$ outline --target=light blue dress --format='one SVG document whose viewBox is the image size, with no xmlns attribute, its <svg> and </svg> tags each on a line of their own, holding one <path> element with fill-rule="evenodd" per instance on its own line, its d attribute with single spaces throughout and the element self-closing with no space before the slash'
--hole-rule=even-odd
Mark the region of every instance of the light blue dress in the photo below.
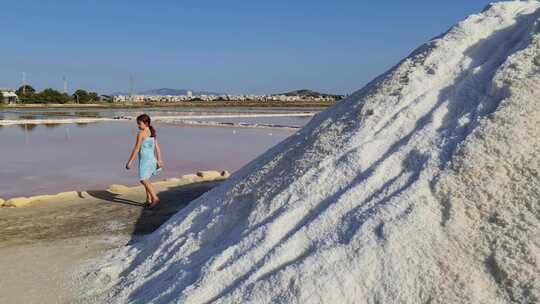
<svg viewBox="0 0 540 304">
<path fill-rule="evenodd" d="M 157 165 L 157 161 L 155 155 L 155 137 L 147 137 L 143 139 L 139 152 L 139 180 L 148 180 L 151 176 L 156 175 Z"/>
</svg>

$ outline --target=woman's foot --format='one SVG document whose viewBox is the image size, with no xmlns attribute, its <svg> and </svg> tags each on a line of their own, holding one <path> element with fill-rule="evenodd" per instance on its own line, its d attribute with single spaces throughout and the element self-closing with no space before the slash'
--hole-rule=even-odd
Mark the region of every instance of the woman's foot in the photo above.
<svg viewBox="0 0 540 304">
<path fill-rule="evenodd" d="M 160 200 L 161 199 L 157 198 L 155 199 L 148 205 L 147 206 L 148 209 L 151 209 L 155 207 L 160 201 Z"/>
</svg>

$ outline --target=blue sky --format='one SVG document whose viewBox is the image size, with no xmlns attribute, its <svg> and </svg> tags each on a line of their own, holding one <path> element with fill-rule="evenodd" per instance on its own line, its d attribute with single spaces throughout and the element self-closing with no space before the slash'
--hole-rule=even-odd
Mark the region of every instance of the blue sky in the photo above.
<svg viewBox="0 0 540 304">
<path fill-rule="evenodd" d="M 350 93 L 392 66 L 422 43 L 443 32 L 469 14 L 480 11 L 490 2 L 481 0 L 423 1 L 324 1 L 320 0 L 224 1 L 140 1 L 136 0 L 88 1 L 4 0 L 0 12 L 0 26 L 2 37 L 0 49 L 0 87 L 16 87 L 20 85 L 22 72 L 26 72 L 28 82 L 38 89 L 49 87 L 61 89 L 63 74 L 69 79 L 70 90 L 81 88 L 96 90 L 101 93 L 129 90 L 129 74 L 134 76 L 136 90 L 166 87 L 236 93 L 272 93 L 303 88 L 335 93 Z"/>
</svg>

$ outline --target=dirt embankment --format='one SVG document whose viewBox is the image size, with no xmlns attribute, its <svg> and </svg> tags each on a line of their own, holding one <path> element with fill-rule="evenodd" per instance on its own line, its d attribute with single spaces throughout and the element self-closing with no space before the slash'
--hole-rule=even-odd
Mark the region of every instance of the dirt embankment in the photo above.
<svg viewBox="0 0 540 304">
<path fill-rule="evenodd" d="M 227 177 L 210 171 L 185 176 L 155 183 L 161 203 L 151 210 L 144 209 L 145 193 L 142 187 L 131 188 L 115 185 L 106 190 L 90 190 L 68 195 L 41 196 L 36 199 L 30 198 L 28 203 L 20 207 L 0 207 L 0 268 L 3 272 L 0 276 L 0 303 L 74 303 L 84 289 L 81 266 L 111 249 L 124 246 L 153 231 L 193 200 L 222 182 Z"/>
</svg>

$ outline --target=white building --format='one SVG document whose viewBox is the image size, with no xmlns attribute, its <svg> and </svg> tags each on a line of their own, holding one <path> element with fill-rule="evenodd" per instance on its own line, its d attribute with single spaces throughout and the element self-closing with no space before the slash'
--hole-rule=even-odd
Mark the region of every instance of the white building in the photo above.
<svg viewBox="0 0 540 304">
<path fill-rule="evenodd" d="M 0 94 L 1 94 L 0 98 L 0 102 L 4 104 L 13 104 L 17 102 L 18 101 L 18 97 L 14 90 L 10 89 L 0 89 Z"/>
</svg>

